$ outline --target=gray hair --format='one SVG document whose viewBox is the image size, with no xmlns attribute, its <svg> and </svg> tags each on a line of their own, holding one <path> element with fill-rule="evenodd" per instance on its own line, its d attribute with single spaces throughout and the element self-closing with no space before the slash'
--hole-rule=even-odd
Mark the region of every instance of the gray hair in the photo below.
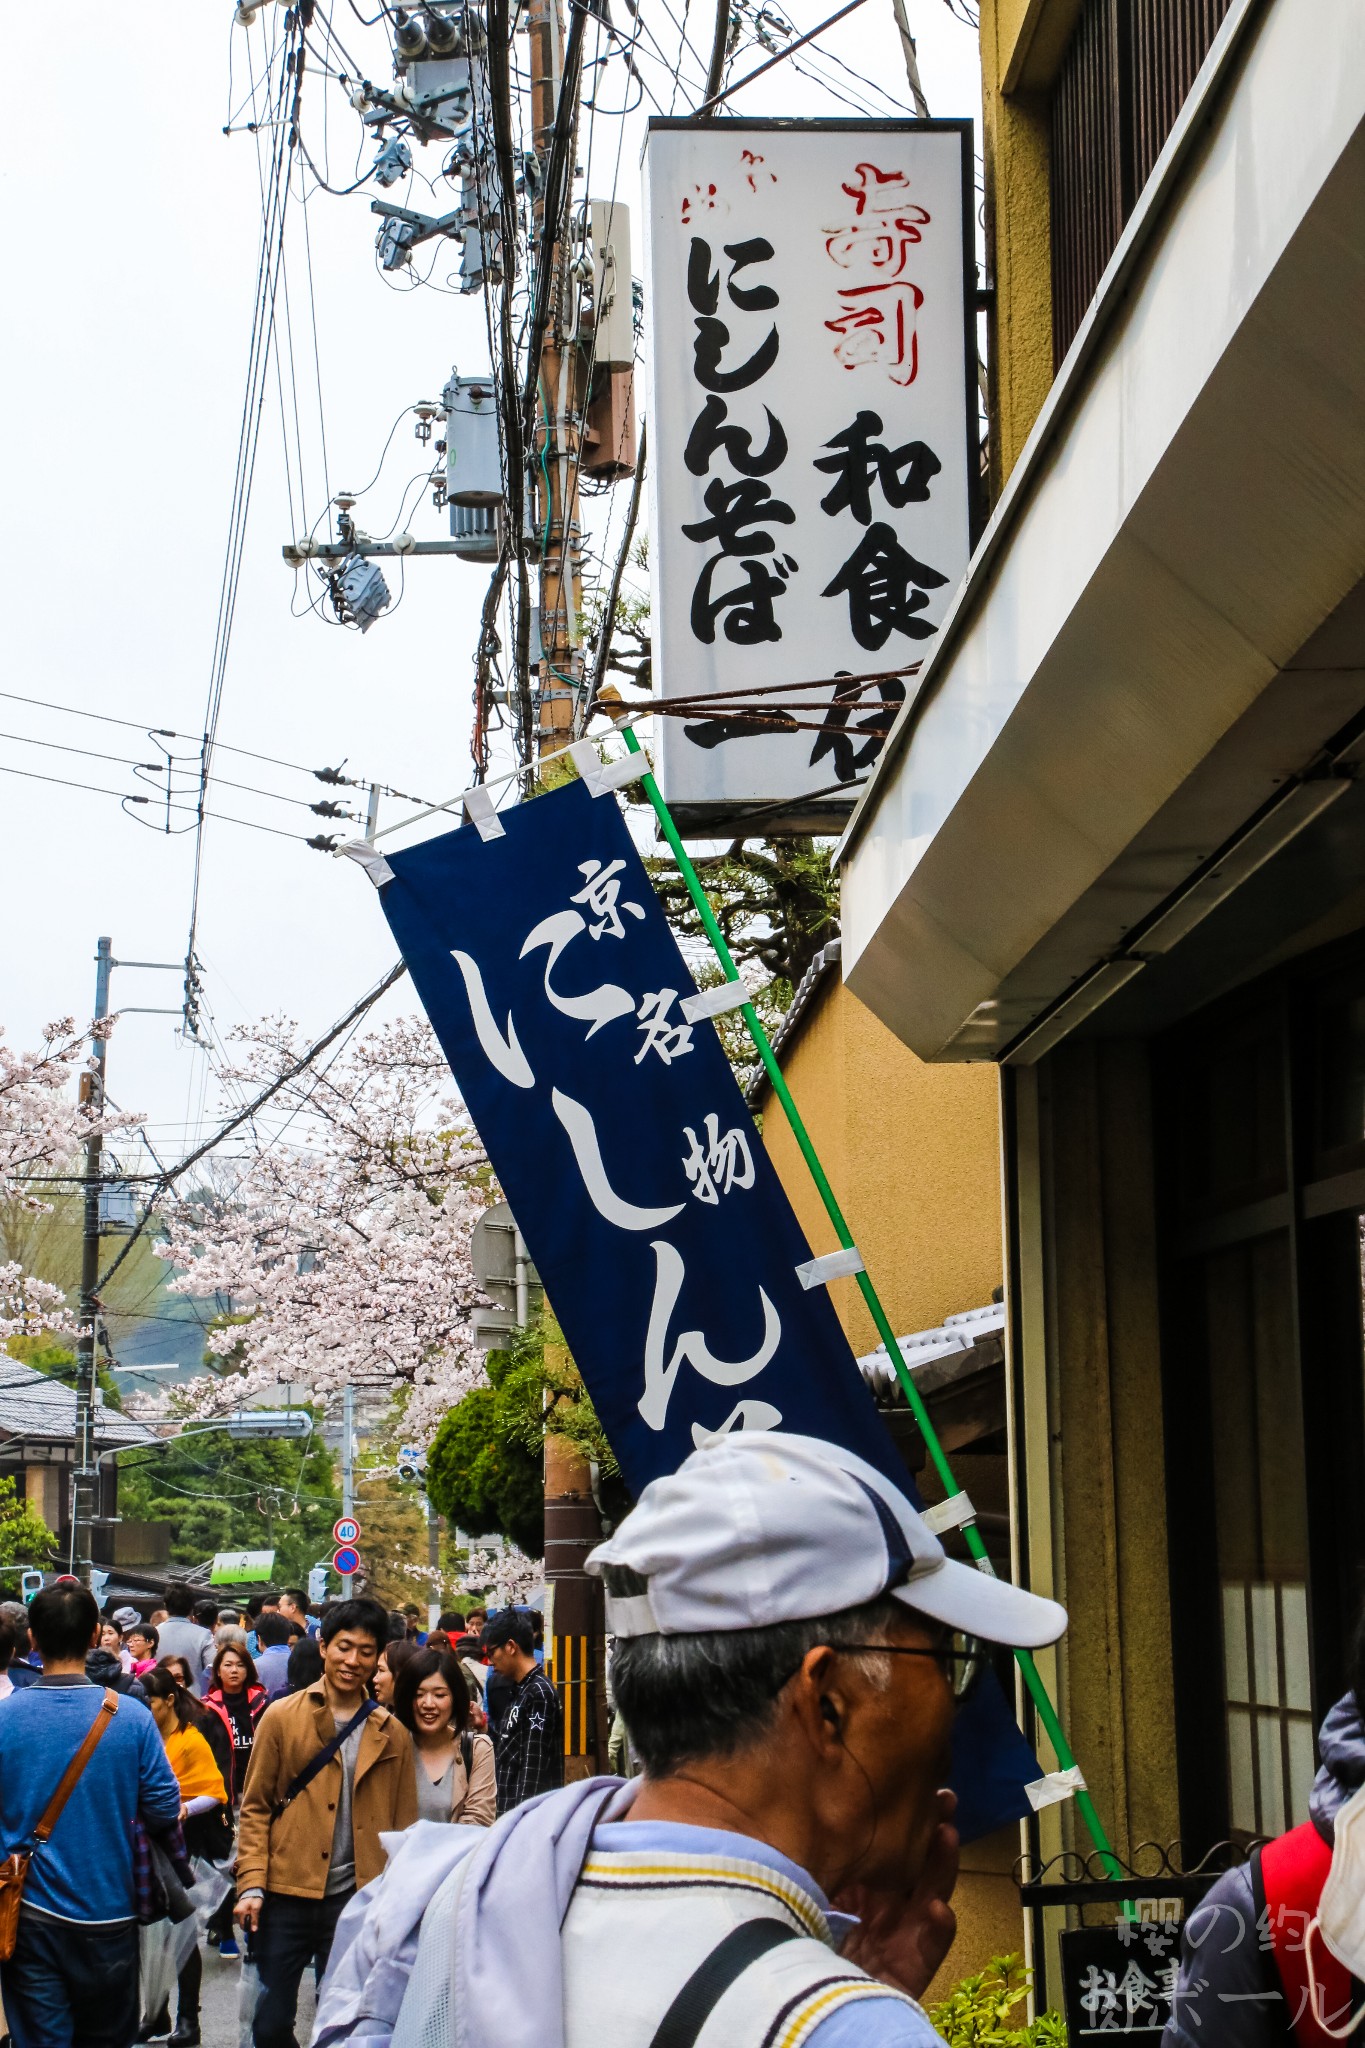
<svg viewBox="0 0 1365 2048">
<path fill-rule="evenodd" d="M 667 1776 L 689 1762 L 730 1756 L 765 1737 L 776 1719 L 778 1697 L 809 1651 L 819 1646 L 885 1641 L 895 1619 L 905 1617 L 904 1604 L 886 1596 L 828 1615 L 756 1628 L 677 1635 L 648 1635 L 617 1639 L 611 1674 L 613 1694 L 635 1751 L 652 1777 Z M 646 1590 L 645 1580 L 625 1567 L 608 1567 L 603 1578 L 612 1597 L 630 1597 Z M 890 1658 L 866 1657 L 858 1665 L 866 1681 L 880 1691 L 890 1682 Z"/>
</svg>

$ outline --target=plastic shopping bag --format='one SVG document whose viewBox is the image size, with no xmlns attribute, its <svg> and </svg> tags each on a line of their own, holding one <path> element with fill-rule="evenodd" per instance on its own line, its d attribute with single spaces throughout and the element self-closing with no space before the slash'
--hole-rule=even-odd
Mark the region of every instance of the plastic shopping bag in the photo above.
<svg viewBox="0 0 1365 2048">
<path fill-rule="evenodd" d="M 238 2006 L 239 2048 L 253 2048 L 254 2021 L 260 1990 L 258 1966 L 248 1955 L 241 1963 Z"/>
<path fill-rule="evenodd" d="M 197 1856 L 193 1861 L 195 1881 L 188 1895 L 194 1903 L 201 1929 L 205 1928 L 232 1890 L 232 1879 L 223 1866 Z"/>
<path fill-rule="evenodd" d="M 172 1941 L 172 1922 L 164 1917 L 139 1927 L 139 1970 L 141 2011 L 145 2020 L 154 2020 L 167 2011 L 176 1982 L 177 1970 Z"/>
</svg>

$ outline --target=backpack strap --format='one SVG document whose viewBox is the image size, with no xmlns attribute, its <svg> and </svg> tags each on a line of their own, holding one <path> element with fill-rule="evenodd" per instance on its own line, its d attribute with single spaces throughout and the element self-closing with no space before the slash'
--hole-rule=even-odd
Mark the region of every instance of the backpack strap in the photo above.
<svg viewBox="0 0 1365 2048">
<path fill-rule="evenodd" d="M 111 1689 L 105 1687 L 103 1700 L 88 1732 L 69 1764 L 34 1829 L 34 1844 L 41 1846 L 47 1843 L 71 1794 L 118 1709 L 118 1695 Z"/>
<path fill-rule="evenodd" d="M 1310 1821 L 1263 1845 L 1254 1858 L 1253 1897 L 1263 1891 L 1265 1920 L 1277 1975 L 1287 2006 L 1288 2025 L 1299 2048 L 1320 2048 L 1333 2036 L 1319 2024 L 1318 2011 L 1335 2025 L 1358 2009 L 1363 1989 L 1318 1937 L 1312 1954 L 1318 1992 L 1317 2010 L 1310 1992 L 1308 1946 L 1309 1932 L 1331 1864 L 1332 1849 Z"/>
<path fill-rule="evenodd" d="M 372 1698 L 366 1698 L 355 1715 L 324 1744 L 290 1783 L 282 1798 L 273 1805 L 273 1817 L 278 1819 L 295 1798 L 301 1794 L 338 1752 L 354 1731 L 373 1713 L 378 1710 L 379 1703 Z"/>
<path fill-rule="evenodd" d="M 777 1946 L 798 1938 L 798 1930 L 773 1916 L 761 1916 L 734 1927 L 706 1957 L 679 1990 L 656 2029 L 650 2048 L 692 2048 L 719 2000 L 745 1970 Z"/>
</svg>

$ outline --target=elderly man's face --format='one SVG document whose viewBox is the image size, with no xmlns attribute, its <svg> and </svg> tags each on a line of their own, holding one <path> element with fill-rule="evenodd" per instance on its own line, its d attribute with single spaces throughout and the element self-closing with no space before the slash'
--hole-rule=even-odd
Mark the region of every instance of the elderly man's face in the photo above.
<svg viewBox="0 0 1365 2048">
<path fill-rule="evenodd" d="M 943 1666 L 931 1655 L 891 1655 L 885 1686 L 877 1685 L 872 1657 L 834 1651 L 815 1654 L 810 1674 L 823 1733 L 833 1741 L 832 1772 L 820 1772 L 826 1789 L 839 1809 L 839 1827 L 849 1858 L 844 1880 L 891 1888 L 915 1880 L 939 1817 L 938 1792 L 948 1781 L 955 1699 Z M 908 1614 L 896 1622 L 888 1640 L 904 1648 L 932 1651 L 943 1639 L 935 1624 L 918 1622 Z"/>
</svg>

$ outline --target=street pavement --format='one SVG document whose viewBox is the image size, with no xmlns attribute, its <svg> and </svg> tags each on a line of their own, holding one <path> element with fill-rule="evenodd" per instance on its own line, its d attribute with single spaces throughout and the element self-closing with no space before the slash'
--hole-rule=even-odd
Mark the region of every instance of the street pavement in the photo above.
<svg viewBox="0 0 1365 2048">
<path fill-rule="evenodd" d="M 204 1949 L 203 1985 L 201 2003 L 201 2029 L 204 2048 L 238 2048 L 243 2037 L 239 2015 L 241 1961 L 222 1959 L 214 1949 Z M 313 1979 L 310 1971 L 305 1976 L 299 2002 L 296 2035 L 301 2044 L 308 2043 L 312 2029 L 315 2003 Z"/>
</svg>

